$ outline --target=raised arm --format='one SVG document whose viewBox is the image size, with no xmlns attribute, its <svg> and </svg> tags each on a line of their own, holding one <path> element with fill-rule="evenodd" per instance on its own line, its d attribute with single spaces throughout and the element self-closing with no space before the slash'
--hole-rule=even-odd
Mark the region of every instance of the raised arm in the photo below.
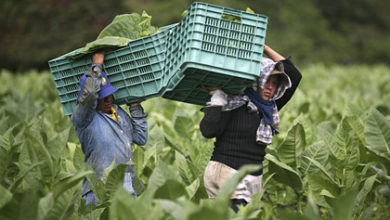
<svg viewBox="0 0 390 220">
<path fill-rule="evenodd" d="M 104 53 L 98 53 L 93 55 L 93 63 L 91 69 L 91 71 L 87 73 L 82 77 L 80 81 L 80 85 L 82 90 L 80 95 L 78 98 L 76 107 L 73 112 L 71 119 L 72 124 L 77 128 L 83 128 L 87 126 L 91 121 L 93 117 L 96 112 L 97 101 L 98 97 L 98 93 L 100 89 L 101 80 L 102 76 L 102 65 L 104 61 Z"/>
<path fill-rule="evenodd" d="M 280 61 L 285 59 L 285 57 L 284 57 L 274 50 L 267 45 L 265 45 L 264 48 L 264 53 L 271 59 L 276 62 Z"/>
<path fill-rule="evenodd" d="M 264 53 L 271 59 L 276 62 L 280 62 L 279 61 L 283 63 L 285 73 L 289 76 L 290 80 L 291 80 L 292 86 L 291 88 L 287 89 L 283 96 L 279 99 L 275 101 L 279 111 L 280 110 L 281 110 L 284 105 L 290 100 L 299 84 L 301 80 L 302 76 L 300 72 L 294 65 L 291 61 L 290 58 L 286 59 L 285 57 L 281 55 L 277 52 L 267 45 L 265 45 L 264 48 Z"/>
</svg>

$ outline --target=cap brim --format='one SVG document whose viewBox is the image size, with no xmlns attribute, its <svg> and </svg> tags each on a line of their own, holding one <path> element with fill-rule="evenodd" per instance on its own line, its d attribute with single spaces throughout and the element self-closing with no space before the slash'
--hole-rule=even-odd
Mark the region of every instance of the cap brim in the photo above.
<svg viewBox="0 0 390 220">
<path fill-rule="evenodd" d="M 99 91 L 98 96 L 99 96 L 98 98 L 99 100 L 104 98 L 110 95 L 111 95 L 117 91 L 118 89 L 112 86 L 109 86 L 105 88 L 104 89 Z"/>
<path fill-rule="evenodd" d="M 276 70 L 276 69 L 272 71 L 270 75 L 282 74 L 286 74 L 285 73 L 279 70 Z"/>
</svg>

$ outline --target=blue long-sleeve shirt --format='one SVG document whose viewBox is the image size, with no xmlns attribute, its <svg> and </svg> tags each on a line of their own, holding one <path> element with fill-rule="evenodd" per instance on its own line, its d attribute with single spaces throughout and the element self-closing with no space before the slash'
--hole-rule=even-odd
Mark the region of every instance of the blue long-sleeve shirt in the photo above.
<svg viewBox="0 0 390 220">
<path fill-rule="evenodd" d="M 83 93 L 83 103 L 78 103 L 71 117 L 71 121 L 74 126 L 85 156 L 85 162 L 89 164 L 95 171 L 98 177 L 101 178 L 104 170 L 111 164 L 115 158 L 117 164 L 125 164 L 133 161 L 132 148 L 132 142 L 141 145 L 146 144 L 148 133 L 148 126 L 145 117 L 148 115 L 143 112 L 143 108 L 139 105 L 130 108 L 131 117 L 119 106 L 114 104 L 113 107 L 116 111 L 118 122 L 109 115 L 97 110 L 97 98 L 98 86 L 94 86 L 93 89 L 84 88 Z M 91 190 L 87 181 L 85 181 L 82 188 L 83 195 Z M 129 165 L 128 170 L 133 177 L 135 174 L 134 165 Z M 99 85 L 100 79 L 93 77 L 89 77 L 92 83 Z"/>
</svg>

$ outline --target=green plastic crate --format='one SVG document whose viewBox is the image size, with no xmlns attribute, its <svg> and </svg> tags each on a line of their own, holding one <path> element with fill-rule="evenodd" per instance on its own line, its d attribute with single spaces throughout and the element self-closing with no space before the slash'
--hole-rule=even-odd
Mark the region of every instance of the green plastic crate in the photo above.
<svg viewBox="0 0 390 220">
<path fill-rule="evenodd" d="M 165 60 L 167 39 L 167 33 L 176 25 L 171 25 L 166 27 L 161 28 L 161 32 L 153 35 L 132 41 L 126 46 L 110 52 L 106 52 L 103 68 L 111 84 L 119 90 L 114 93 L 115 104 L 121 104 L 136 102 L 152 97 L 161 96 L 162 91 L 163 69 Z M 75 59 L 66 58 L 71 54 L 78 50 L 76 50 L 57 58 L 53 59 L 48 62 L 65 115 L 71 115 L 76 104 L 77 95 L 80 88 L 79 83 L 80 77 L 91 68 L 92 60 L 92 55 L 88 55 Z"/>
<path fill-rule="evenodd" d="M 168 44 L 164 78 L 163 83 L 164 90 L 163 97 L 174 100 L 201 105 L 205 105 L 209 98 L 208 95 L 199 91 L 198 87 L 202 86 L 219 87 L 229 94 L 238 94 L 253 83 L 260 74 L 260 67 L 263 54 L 268 18 L 262 15 L 249 13 L 242 11 L 226 8 L 204 3 L 195 2 L 190 6 L 185 17 L 168 35 Z"/>
</svg>

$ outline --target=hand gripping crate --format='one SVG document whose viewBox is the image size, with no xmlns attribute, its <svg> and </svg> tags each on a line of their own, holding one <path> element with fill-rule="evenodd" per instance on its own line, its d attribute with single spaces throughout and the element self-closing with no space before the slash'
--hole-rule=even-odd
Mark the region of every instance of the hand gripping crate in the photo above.
<svg viewBox="0 0 390 220">
<path fill-rule="evenodd" d="M 232 9 L 215 6 L 210 4 L 195 2 L 190 6 L 184 18 L 168 35 L 168 44 L 166 61 L 165 66 L 165 74 L 163 83 L 165 88 L 163 95 L 164 98 L 195 104 L 205 105 L 209 98 L 208 94 L 200 91 L 198 87 L 202 86 L 215 87 L 219 87 L 229 94 L 238 94 L 253 83 L 259 75 L 265 40 L 267 22 L 268 18 L 265 16 Z"/>
<path fill-rule="evenodd" d="M 116 104 L 123 104 L 137 102 L 152 97 L 161 96 L 162 91 L 163 69 L 165 59 L 167 38 L 167 34 L 175 25 L 162 27 L 160 32 L 153 35 L 132 41 L 126 46 L 106 53 L 103 66 L 103 70 L 107 75 L 112 86 L 116 87 L 118 91 L 114 93 L 114 99 Z M 90 70 L 92 62 L 92 55 L 88 55 L 75 59 L 66 58 L 77 50 L 57 58 L 53 59 L 48 62 L 63 109 L 65 115 L 71 115 L 76 104 L 77 95 L 80 88 L 79 83 L 80 77 L 86 72 Z"/>
</svg>

